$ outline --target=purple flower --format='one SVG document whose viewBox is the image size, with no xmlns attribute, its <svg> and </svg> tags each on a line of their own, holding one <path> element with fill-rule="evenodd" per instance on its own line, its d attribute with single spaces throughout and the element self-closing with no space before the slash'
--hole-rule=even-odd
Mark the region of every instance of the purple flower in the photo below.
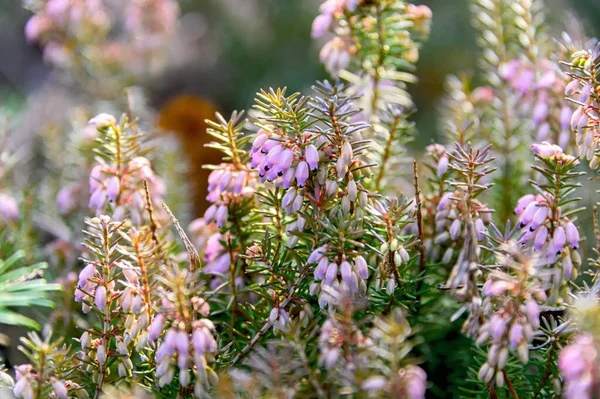
<svg viewBox="0 0 600 399">
<path fill-rule="evenodd" d="M 308 165 L 306 161 L 300 161 L 297 166 L 295 174 L 296 180 L 299 187 L 304 187 L 306 181 L 309 175 L 309 169 Z"/>
<path fill-rule="evenodd" d="M 323 246 L 316 248 L 309 256 L 307 263 L 314 263 L 319 261 L 323 256 L 327 249 L 327 245 L 323 245 Z"/>
<path fill-rule="evenodd" d="M 305 158 L 312 171 L 316 171 L 318 168 L 319 156 L 317 148 L 312 144 L 311 144 L 306 147 L 305 152 Z"/>
<path fill-rule="evenodd" d="M 295 172 L 296 172 L 295 168 L 290 167 L 290 168 L 285 171 L 283 177 L 282 184 L 284 189 L 289 189 L 291 186 L 293 182 L 295 176 Z"/>
<path fill-rule="evenodd" d="M 509 340 L 510 346 L 513 350 L 514 349 L 518 347 L 523 338 L 523 327 L 520 323 L 516 322 L 514 322 L 509 331 Z"/>
<path fill-rule="evenodd" d="M 333 16 L 330 14 L 320 14 L 314 19 L 312 26 L 312 37 L 317 38 L 323 36 L 328 29 L 333 21 Z"/>
<path fill-rule="evenodd" d="M 314 271 L 314 276 L 315 280 L 319 281 L 324 279 L 329 263 L 329 261 L 326 257 L 322 257 L 319 261 L 317 266 Z"/>
<path fill-rule="evenodd" d="M 228 209 L 226 205 L 220 205 L 217 210 L 215 216 L 216 223 L 217 227 L 222 228 L 227 220 L 228 216 Z"/>
<path fill-rule="evenodd" d="M 334 281 L 337 276 L 338 270 L 338 265 L 334 262 L 333 262 L 329 264 L 329 265 L 326 272 L 326 276 L 325 281 L 326 281 L 328 285 L 332 285 Z"/>
<path fill-rule="evenodd" d="M 252 153 L 261 152 L 259 151 L 266 142 L 268 138 L 267 134 L 263 133 L 257 135 L 253 142 L 252 147 Z"/>
<path fill-rule="evenodd" d="M 342 279 L 346 284 L 351 285 L 352 277 L 352 268 L 349 262 L 345 261 L 341 263 L 340 268 Z"/>
<path fill-rule="evenodd" d="M 354 260 L 354 263 L 361 278 L 366 279 L 368 278 L 368 266 L 365 260 L 362 256 L 358 255 Z"/>
<path fill-rule="evenodd" d="M 548 236 L 548 230 L 546 226 L 541 226 L 536 233 L 534 243 L 534 250 L 539 251 L 541 248 L 545 243 Z"/>
<path fill-rule="evenodd" d="M 107 196 L 109 201 L 114 201 L 118 195 L 120 191 L 120 182 L 118 177 L 116 176 L 111 176 L 108 181 L 106 190 Z"/>
<path fill-rule="evenodd" d="M 544 224 L 548 215 L 548 208 L 544 206 L 540 206 L 542 207 L 538 207 L 531 221 L 530 230 L 533 231 L 543 224 Z"/>
<path fill-rule="evenodd" d="M 570 95 L 574 94 L 579 87 L 579 81 L 578 79 L 574 79 L 566 85 L 565 92 L 566 95 Z"/>
<path fill-rule="evenodd" d="M 535 200 L 535 196 L 531 194 L 528 194 L 520 198 L 514 211 L 516 215 L 521 215 L 527 206 Z"/>
<path fill-rule="evenodd" d="M 556 253 L 560 253 L 566 242 L 566 237 L 565 230 L 562 226 L 558 226 L 555 230 L 553 237 L 553 242 L 554 252 Z"/>
<path fill-rule="evenodd" d="M 96 290 L 95 295 L 95 304 L 98 309 L 102 311 L 104 311 L 106 307 L 106 289 L 104 286 L 100 285 Z"/>
<path fill-rule="evenodd" d="M 437 206 L 437 210 L 440 211 L 446 208 L 451 202 L 451 197 L 452 193 L 447 193 L 443 195 L 439 202 Z"/>
<path fill-rule="evenodd" d="M 441 156 L 438 162 L 437 169 L 437 176 L 440 177 L 445 174 L 448 168 L 449 158 L 445 153 L 443 156 Z"/>
<path fill-rule="evenodd" d="M 459 219 L 457 217 L 452 223 L 450 229 L 450 234 L 452 239 L 454 240 L 459 236 L 461 229 L 461 223 Z"/>
<path fill-rule="evenodd" d="M 571 248 L 575 249 L 579 247 L 578 243 L 580 236 L 579 238 L 579 233 L 577 227 L 570 220 L 565 226 L 566 239 L 567 239 L 571 247 Z"/>
</svg>

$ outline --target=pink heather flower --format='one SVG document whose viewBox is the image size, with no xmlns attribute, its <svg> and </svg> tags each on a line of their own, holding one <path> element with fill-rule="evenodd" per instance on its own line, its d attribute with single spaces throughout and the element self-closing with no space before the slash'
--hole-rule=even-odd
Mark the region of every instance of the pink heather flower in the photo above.
<svg viewBox="0 0 600 399">
<path fill-rule="evenodd" d="M 579 81 L 578 79 L 574 79 L 566 85 L 565 90 L 565 94 L 569 96 L 574 94 L 577 90 L 579 87 Z"/>
<path fill-rule="evenodd" d="M 523 227 L 531 222 L 539 207 L 538 206 L 538 202 L 536 201 L 531 201 L 525 208 L 520 217 L 520 221 L 521 227 Z"/>
<path fill-rule="evenodd" d="M 107 190 L 106 188 L 107 196 L 109 201 L 114 201 L 118 195 L 120 191 L 120 184 L 119 179 L 117 176 L 113 176 L 109 178 L 107 185 Z"/>
<path fill-rule="evenodd" d="M 322 257 L 319 261 L 317 266 L 314 271 L 314 276 L 315 280 L 319 281 L 324 279 L 329 264 L 329 260 L 326 257 Z"/>
<path fill-rule="evenodd" d="M 549 158 L 555 156 L 559 156 L 563 153 L 562 148 L 556 145 L 551 144 L 547 142 L 543 142 L 540 144 L 534 144 L 531 146 L 532 150 L 542 158 Z"/>
<path fill-rule="evenodd" d="M 361 278 L 366 279 L 368 278 L 368 267 L 367 263 L 363 257 L 359 255 L 354 259 L 354 263 Z"/>
<path fill-rule="evenodd" d="M 402 376 L 402 385 L 404 386 L 405 396 L 408 399 L 425 399 L 426 383 L 426 374 L 420 367 L 414 366 L 408 366 Z"/>
<path fill-rule="evenodd" d="M 98 309 L 102 311 L 104 311 L 106 307 L 106 288 L 101 285 L 97 287 L 95 294 L 95 304 Z"/>
<path fill-rule="evenodd" d="M 29 378 L 24 377 L 20 377 L 22 378 L 17 379 L 17 381 L 13 388 L 13 394 L 18 398 L 23 397 L 23 394 L 27 391 L 31 391 L 31 387 L 30 385 Z M 32 394 L 31 397 L 33 397 Z"/>
<path fill-rule="evenodd" d="M 514 322 L 509 331 L 509 343 L 511 348 L 514 349 L 518 347 L 523 338 L 523 327 L 520 323 L 516 322 Z"/>
<path fill-rule="evenodd" d="M 333 21 L 333 16 L 330 14 L 320 14 L 314 19 L 312 26 L 312 37 L 317 38 L 323 36 L 328 29 L 331 25 Z"/>
<path fill-rule="evenodd" d="M 99 129 L 114 126 L 118 123 L 115 117 L 111 115 L 104 113 L 102 113 L 89 120 L 89 124 L 94 126 Z"/>
<path fill-rule="evenodd" d="M 306 147 L 305 152 L 305 158 L 312 171 L 316 171 L 318 167 L 319 157 L 318 151 L 316 147 L 311 144 Z"/>
<path fill-rule="evenodd" d="M 532 231 L 536 229 L 545 222 L 549 211 L 547 207 L 543 206 L 539 207 L 537 207 L 537 209 L 531 221 L 530 230 Z"/>
<path fill-rule="evenodd" d="M 558 366 L 565 383 L 565 388 L 563 393 L 566 399 L 590 399 L 597 396 L 598 384 L 599 385 L 597 359 L 598 355 L 593 337 L 589 334 L 581 334 L 576 337 L 574 341 L 562 350 L 559 356 Z"/>
<path fill-rule="evenodd" d="M 309 256 L 307 263 L 314 263 L 319 261 L 324 255 L 324 254 L 327 250 L 327 245 L 323 245 L 323 246 L 316 248 Z"/>
<path fill-rule="evenodd" d="M 293 182 L 295 175 L 296 171 L 295 168 L 290 167 L 286 172 L 285 171 L 283 177 L 282 181 L 282 185 L 284 189 L 289 189 L 291 186 Z"/>
<path fill-rule="evenodd" d="M 214 221 L 217 210 L 217 207 L 214 203 L 213 205 L 209 206 L 205 212 L 204 217 L 204 223 L 207 225 Z"/>
<path fill-rule="evenodd" d="M 226 205 L 220 205 L 217 210 L 215 215 L 215 219 L 217 227 L 222 228 L 227 220 L 228 216 L 228 209 Z"/>
<path fill-rule="evenodd" d="M 539 321 L 540 311 L 539 305 L 532 299 L 528 299 L 525 304 L 527 315 L 530 323 L 534 329 L 537 329 L 539 325 Z"/>
<path fill-rule="evenodd" d="M 307 162 L 303 161 L 301 161 L 297 166 L 295 175 L 297 183 L 299 187 L 304 187 L 306 181 L 309 175 L 309 168 Z"/>
<path fill-rule="evenodd" d="M 68 399 L 68 392 L 63 382 L 59 380 L 53 380 L 52 382 L 52 386 L 55 394 L 58 399 Z"/>
<path fill-rule="evenodd" d="M 545 243 L 548 236 L 548 230 L 546 226 L 541 226 L 536 233 L 534 243 L 534 250 L 539 251 L 541 248 Z"/>
<path fill-rule="evenodd" d="M 439 160 L 438 162 L 437 169 L 437 176 L 439 177 L 443 176 L 446 172 L 448 168 L 449 159 L 448 155 L 444 154 Z"/>
<path fill-rule="evenodd" d="M 553 237 L 553 245 L 555 253 L 560 253 L 566 242 L 566 239 L 565 230 L 562 226 L 558 226 L 555 230 Z"/>
<path fill-rule="evenodd" d="M 447 193 L 443 195 L 439 202 L 437 206 L 437 211 L 441 211 L 447 207 L 451 203 L 451 199 L 452 193 Z"/>
<path fill-rule="evenodd" d="M 19 217 L 19 210 L 18 205 L 15 199 L 11 196 L 5 193 L 0 192 L 0 214 L 5 218 L 11 220 L 17 220 Z"/>
<path fill-rule="evenodd" d="M 260 131 L 265 132 L 261 129 L 254 140 L 252 146 L 252 151 L 253 153 L 259 151 L 266 142 L 269 136 L 265 133 L 259 133 L 262 132 Z"/>
<path fill-rule="evenodd" d="M 531 194 L 528 194 L 520 198 L 514 211 L 516 215 L 521 215 L 525 209 L 529 204 L 535 200 L 535 196 Z"/>
<path fill-rule="evenodd" d="M 281 176 L 288 170 L 292 163 L 294 159 L 294 154 L 292 150 L 288 148 L 287 148 L 282 151 L 282 152 L 280 156 L 278 164 L 279 170 L 278 174 Z"/>
<path fill-rule="evenodd" d="M 328 267 L 326 273 L 325 280 L 328 285 L 332 285 L 337 276 L 338 270 L 338 266 L 335 262 L 331 262 Z"/>
<path fill-rule="evenodd" d="M 343 38 L 335 37 L 324 45 L 319 54 L 320 60 L 325 66 L 325 67 L 331 74 L 336 75 L 342 70 L 347 68 L 350 62 L 350 46 Z"/>
<path fill-rule="evenodd" d="M 96 354 L 97 360 L 100 365 L 104 364 L 106 360 L 106 353 L 104 345 L 103 346 L 102 344 L 97 347 L 97 351 Z"/>
<path fill-rule="evenodd" d="M 452 223 L 450 229 L 450 235 L 453 240 L 455 240 L 459 235 L 461 231 L 461 223 L 459 219 L 457 217 Z"/>
<path fill-rule="evenodd" d="M 93 277 L 96 271 L 95 266 L 92 264 L 88 264 L 87 266 L 83 268 L 79 275 L 79 280 L 77 286 L 80 287 L 87 285 L 88 281 Z"/>
<path fill-rule="evenodd" d="M 579 244 L 578 244 L 580 236 L 579 237 L 579 232 L 576 226 L 570 221 L 565 225 L 565 229 L 566 237 L 572 249 L 575 249 L 579 247 Z"/>
<path fill-rule="evenodd" d="M 590 97 L 592 89 L 592 87 L 590 84 L 586 84 L 581 90 L 580 93 L 579 102 L 583 103 L 587 103 Z"/>
<path fill-rule="evenodd" d="M 345 261 L 341 263 L 340 268 L 342 279 L 345 283 L 349 285 L 351 284 L 352 276 L 352 268 L 349 262 Z"/>
<path fill-rule="evenodd" d="M 500 280 L 502 281 L 496 281 L 491 284 L 487 287 L 486 286 L 485 294 L 483 291 L 482 293 L 487 296 L 496 296 L 500 295 L 505 292 L 508 287 L 509 289 L 510 284 L 509 282 Z"/>
</svg>

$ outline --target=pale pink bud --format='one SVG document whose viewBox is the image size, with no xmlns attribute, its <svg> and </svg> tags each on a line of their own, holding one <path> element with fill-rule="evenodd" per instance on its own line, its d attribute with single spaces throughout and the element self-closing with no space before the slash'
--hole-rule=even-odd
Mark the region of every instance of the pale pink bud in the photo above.
<svg viewBox="0 0 600 399">
<path fill-rule="evenodd" d="M 102 113 L 89 120 L 89 124 L 94 126 L 99 129 L 101 128 L 105 128 L 111 126 L 115 126 L 117 122 L 116 118 L 114 116 L 104 113 Z"/>
</svg>

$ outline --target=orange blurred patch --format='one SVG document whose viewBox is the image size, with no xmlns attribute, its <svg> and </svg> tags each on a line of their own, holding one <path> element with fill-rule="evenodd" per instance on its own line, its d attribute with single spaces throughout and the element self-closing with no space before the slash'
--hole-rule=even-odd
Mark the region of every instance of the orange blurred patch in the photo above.
<svg viewBox="0 0 600 399">
<path fill-rule="evenodd" d="M 190 163 L 189 176 L 189 181 L 193 185 L 195 192 L 194 206 L 197 215 L 202 215 L 208 205 L 206 199 L 207 193 L 207 182 L 210 171 L 201 167 L 206 164 L 217 164 L 221 162 L 222 154 L 217 150 L 203 146 L 213 140 L 206 132 L 206 119 L 213 119 L 217 108 L 210 102 L 194 95 L 182 95 L 168 101 L 160 111 L 158 124 L 162 129 L 175 133 L 180 140 L 184 152 Z"/>
</svg>

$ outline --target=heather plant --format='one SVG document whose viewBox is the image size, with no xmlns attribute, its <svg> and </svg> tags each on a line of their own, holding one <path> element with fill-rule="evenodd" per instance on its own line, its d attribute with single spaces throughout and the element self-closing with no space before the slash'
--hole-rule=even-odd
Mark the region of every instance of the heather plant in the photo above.
<svg viewBox="0 0 600 399">
<path fill-rule="evenodd" d="M 305 94 L 274 87 L 258 92 L 252 109 L 207 121 L 212 148 L 222 151 L 222 162 L 209 166 L 207 208 L 203 216 L 189 222 L 186 204 L 191 196 L 182 180 L 177 149 L 156 139 L 152 113 L 137 90 L 127 90 L 126 102 L 111 90 L 123 87 L 131 70 L 160 60 L 178 12 L 174 1 L 131 1 L 126 7 L 127 56 L 107 60 L 106 41 L 113 40 L 108 6 L 101 1 L 48 1 L 30 3 L 36 13 L 26 27 L 29 39 L 42 41 L 47 57 L 68 76 L 107 73 L 107 62 L 119 71 L 99 92 L 80 81 L 74 85 L 91 106 L 72 111 L 71 133 L 44 129 L 44 159 L 58 173 L 40 178 L 40 199 L 20 186 L 15 166 L 27 163 L 1 146 L 0 172 L 0 276 L 0 322 L 38 329 L 20 340 L 27 363 L 0 369 L 0 381 L 19 398 L 67 398 L 344 397 L 541 397 L 592 398 L 599 394 L 598 274 L 600 238 L 596 213 L 578 204 L 589 183 L 581 159 L 588 159 L 591 171 L 599 167 L 597 71 L 600 55 L 595 41 L 580 45 L 567 36 L 553 41 L 541 0 L 473 0 L 472 10 L 482 52 L 478 70 L 483 86 L 475 87 L 478 78 L 449 77 L 439 115 L 445 134 L 421 155 L 407 149 L 418 128 L 410 119 L 416 110 L 407 89 L 417 81 L 413 71 L 432 24 L 430 8 L 393 0 L 327 0 L 321 5 L 311 31 L 315 38 L 327 37 L 319 56 L 333 79 L 318 82 Z M 18 314 L 18 306 L 55 304 L 58 308 L 49 314 Z M 68 157 L 57 147 L 56 138 L 67 137 Z M 587 220 L 594 220 L 594 238 L 588 236 Z M 102 97 L 110 104 L 102 109 L 95 101 Z M 22 257 L 33 266 L 16 268 Z M 56 206 L 44 206 L 50 196 Z"/>
</svg>

